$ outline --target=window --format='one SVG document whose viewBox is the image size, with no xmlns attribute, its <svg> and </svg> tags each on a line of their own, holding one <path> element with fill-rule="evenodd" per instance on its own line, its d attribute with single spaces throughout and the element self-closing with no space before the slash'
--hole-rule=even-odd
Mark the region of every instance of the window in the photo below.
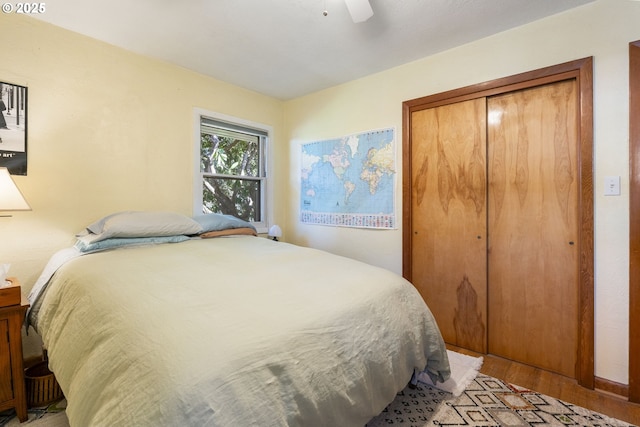
<svg viewBox="0 0 640 427">
<path fill-rule="evenodd" d="M 231 215 L 252 222 L 259 229 L 267 229 L 267 197 L 266 152 L 268 137 L 268 129 L 243 123 L 238 120 L 233 121 L 198 114 L 199 124 L 199 170 L 197 186 L 198 192 L 194 202 L 196 213 L 218 213 Z"/>
</svg>

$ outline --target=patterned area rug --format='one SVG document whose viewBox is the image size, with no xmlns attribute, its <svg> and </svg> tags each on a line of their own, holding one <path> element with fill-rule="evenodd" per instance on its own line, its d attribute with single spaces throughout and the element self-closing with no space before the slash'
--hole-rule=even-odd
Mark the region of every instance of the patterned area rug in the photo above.
<svg viewBox="0 0 640 427">
<path fill-rule="evenodd" d="M 65 413 L 66 405 L 66 399 L 63 399 L 43 407 L 28 408 L 28 420 L 23 423 L 20 423 L 13 410 L 0 413 L 0 427 L 16 427 L 26 425 L 30 427 L 70 427 Z"/>
<path fill-rule="evenodd" d="M 444 426 L 568 426 L 631 426 L 633 425 L 561 401 L 551 397 L 510 384 L 489 376 L 478 374 L 459 397 L 420 382 L 415 389 L 406 388 L 398 394 L 396 398 L 380 415 L 369 422 L 366 427 L 377 427 L 395 425 L 406 427 L 423 427 L 435 425 Z"/>
<path fill-rule="evenodd" d="M 407 388 L 398 393 L 397 397 L 380 415 L 369 422 L 366 427 L 377 427 L 395 425 L 406 427 L 447 426 L 587 426 L 631 426 L 631 425 L 520 387 L 515 386 L 480 373 L 467 387 L 459 397 L 422 383 L 414 389 Z M 0 414 L 0 427 L 16 427 L 29 424 L 29 427 L 69 427 L 68 421 L 64 412 L 66 399 L 46 407 L 29 409 L 29 420 L 20 424 L 12 411 Z"/>
</svg>

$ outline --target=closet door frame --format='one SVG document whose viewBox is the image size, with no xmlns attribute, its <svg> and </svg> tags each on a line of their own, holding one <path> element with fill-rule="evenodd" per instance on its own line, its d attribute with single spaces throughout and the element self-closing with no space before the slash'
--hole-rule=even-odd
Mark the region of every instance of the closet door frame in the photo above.
<svg viewBox="0 0 640 427">
<path fill-rule="evenodd" d="M 578 157 L 578 208 L 581 226 L 579 230 L 579 273 L 578 340 L 576 378 L 581 386 L 594 389 L 594 248 L 593 169 L 593 57 L 587 57 L 582 59 L 448 91 L 403 102 L 403 276 L 410 281 L 412 280 L 412 200 L 412 168 L 411 161 L 412 127 L 411 118 L 413 112 L 476 98 L 490 96 L 575 78 L 578 86 L 578 136 L 579 140 Z"/>
<path fill-rule="evenodd" d="M 630 203 L 630 215 L 629 248 L 630 252 L 629 275 L 629 387 L 628 396 L 630 402 L 640 403 L 640 357 L 640 333 L 638 325 L 640 324 L 640 41 L 629 43 L 629 127 L 630 187 L 629 191 Z"/>
</svg>

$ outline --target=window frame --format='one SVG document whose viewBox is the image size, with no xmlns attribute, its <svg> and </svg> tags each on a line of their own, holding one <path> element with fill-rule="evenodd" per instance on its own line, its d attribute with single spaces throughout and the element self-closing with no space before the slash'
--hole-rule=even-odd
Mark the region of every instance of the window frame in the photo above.
<svg viewBox="0 0 640 427">
<path fill-rule="evenodd" d="M 271 155 L 272 149 L 271 145 L 273 130 L 271 126 L 199 108 L 194 108 L 193 123 L 193 215 L 201 215 L 203 211 L 203 184 L 204 176 L 200 169 L 201 131 L 201 122 L 203 117 L 218 122 L 228 123 L 231 127 L 252 129 L 258 132 L 266 133 L 264 144 L 261 144 L 261 162 L 264 166 L 264 177 L 260 177 L 261 185 L 261 221 L 252 223 L 259 233 L 267 233 L 273 217 L 273 198 L 271 170 Z"/>
</svg>

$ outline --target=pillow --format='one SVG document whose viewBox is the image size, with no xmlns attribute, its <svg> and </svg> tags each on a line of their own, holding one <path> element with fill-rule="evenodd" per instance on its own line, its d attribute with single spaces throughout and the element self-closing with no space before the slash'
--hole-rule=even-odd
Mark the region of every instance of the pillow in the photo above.
<svg viewBox="0 0 640 427">
<path fill-rule="evenodd" d="M 76 236 L 87 244 L 113 238 L 153 237 L 198 234 L 203 231 L 199 223 L 184 215 L 168 212 L 148 212 L 124 211 L 107 216 L 88 226 L 84 232 Z"/>
<path fill-rule="evenodd" d="M 206 214 L 195 216 L 193 219 L 200 224 L 202 228 L 202 232 L 217 231 L 229 229 L 244 228 L 250 228 L 256 231 L 255 226 L 248 222 L 231 215 L 227 215 L 214 213 Z"/>
<path fill-rule="evenodd" d="M 127 238 L 111 238 L 92 243 L 86 243 L 79 239 L 74 246 L 81 252 L 85 253 L 117 248 L 125 246 L 144 245 L 166 243 L 176 243 L 191 239 L 189 237 L 182 235 L 177 235 L 173 236 L 153 237 Z"/>
</svg>

